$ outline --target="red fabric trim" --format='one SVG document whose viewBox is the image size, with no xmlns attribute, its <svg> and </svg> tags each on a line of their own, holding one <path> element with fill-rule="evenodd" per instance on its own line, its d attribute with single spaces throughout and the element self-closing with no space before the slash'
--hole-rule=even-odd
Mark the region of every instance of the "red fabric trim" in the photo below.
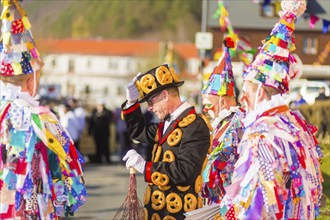
<svg viewBox="0 0 330 220">
<path fill-rule="evenodd" d="M 289 108 L 289 107 L 285 105 L 281 105 L 283 106 L 279 106 L 268 110 L 262 114 L 261 114 L 259 118 L 265 116 L 269 116 L 274 115 L 278 113 L 284 112 L 290 109 Z"/>
<path fill-rule="evenodd" d="M 145 182 L 151 182 L 149 183 L 153 182 L 151 180 L 151 172 L 152 162 L 147 162 L 145 168 Z"/>
<path fill-rule="evenodd" d="M 158 125 L 158 140 L 161 140 L 162 138 L 163 132 L 164 122 L 160 122 Z"/>
<path fill-rule="evenodd" d="M 138 102 L 137 103 L 132 106 L 131 106 L 127 109 L 123 109 L 122 111 L 124 115 L 126 115 L 134 111 L 140 106 Z"/>
<path fill-rule="evenodd" d="M 1 130 L 1 126 L 2 122 L 7 114 L 11 105 L 11 103 L 9 103 L 5 108 L 1 116 L 0 121 L 0 128 Z"/>
</svg>

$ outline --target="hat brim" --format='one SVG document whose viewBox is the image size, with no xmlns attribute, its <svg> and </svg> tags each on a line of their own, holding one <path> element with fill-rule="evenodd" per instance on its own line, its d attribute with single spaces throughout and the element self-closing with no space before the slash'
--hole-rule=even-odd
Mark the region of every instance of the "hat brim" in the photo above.
<svg viewBox="0 0 330 220">
<path fill-rule="evenodd" d="M 159 92 L 165 89 L 172 87 L 179 87 L 183 85 L 184 83 L 184 81 L 179 81 L 181 82 L 176 82 L 163 85 L 158 87 L 146 95 L 141 99 L 140 98 L 139 103 L 141 103 L 145 102 L 151 97 L 158 92 Z"/>
</svg>

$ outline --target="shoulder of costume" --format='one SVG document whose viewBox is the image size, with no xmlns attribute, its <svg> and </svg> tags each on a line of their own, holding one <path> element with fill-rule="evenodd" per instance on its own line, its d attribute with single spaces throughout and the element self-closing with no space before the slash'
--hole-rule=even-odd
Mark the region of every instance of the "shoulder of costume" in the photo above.
<svg viewBox="0 0 330 220">
<path fill-rule="evenodd" d="M 127 107 L 127 101 L 123 103 L 121 107 L 122 109 L 122 113 L 123 115 L 127 115 L 135 111 L 136 109 L 140 108 L 140 106 L 139 102 L 136 102 L 136 103 L 132 105 Z"/>
</svg>

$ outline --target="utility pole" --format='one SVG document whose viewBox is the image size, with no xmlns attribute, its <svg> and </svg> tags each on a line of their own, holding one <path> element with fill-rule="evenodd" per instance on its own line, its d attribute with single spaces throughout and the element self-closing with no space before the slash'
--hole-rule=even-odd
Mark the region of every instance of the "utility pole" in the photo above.
<svg viewBox="0 0 330 220">
<path fill-rule="evenodd" d="M 201 28 L 201 32 L 197 32 L 196 34 L 195 41 L 195 45 L 198 50 L 199 50 L 200 60 L 201 87 L 201 91 L 202 91 L 203 87 L 203 72 L 206 55 L 206 50 L 211 50 L 213 46 L 213 37 L 212 33 L 207 32 L 207 22 L 208 4 L 208 0 L 203 0 L 202 3 L 202 11 Z M 200 94 L 198 98 L 198 103 L 201 113 L 203 108 L 202 101 L 202 95 L 200 92 Z"/>
</svg>

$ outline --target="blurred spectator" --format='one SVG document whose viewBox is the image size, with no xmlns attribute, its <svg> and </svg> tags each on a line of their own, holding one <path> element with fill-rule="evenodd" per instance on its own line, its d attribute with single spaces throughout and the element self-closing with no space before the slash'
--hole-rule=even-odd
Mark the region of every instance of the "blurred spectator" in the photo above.
<svg viewBox="0 0 330 220">
<path fill-rule="evenodd" d="M 65 128 L 71 137 L 74 142 L 74 144 L 78 151 L 80 152 L 78 139 L 79 137 L 79 131 L 78 124 L 77 124 L 73 110 L 69 104 L 68 103 L 64 103 L 66 104 L 60 106 L 59 112 L 60 120 L 61 125 Z"/>
<path fill-rule="evenodd" d="M 73 98 L 68 100 L 68 104 L 69 104 L 74 114 L 74 116 L 75 124 L 77 125 L 78 135 L 76 146 L 79 150 L 80 148 L 80 138 L 82 135 L 85 128 L 86 120 L 86 112 L 84 108 L 78 104 L 78 100 Z"/>
<path fill-rule="evenodd" d="M 96 149 L 96 160 L 97 164 L 102 162 L 102 159 L 104 156 L 107 163 L 111 163 L 110 156 L 109 143 L 109 139 L 111 135 L 110 132 L 110 124 L 112 120 L 113 116 L 113 113 L 105 107 L 105 103 L 104 100 L 99 100 L 96 105 L 95 109 L 92 112 L 89 124 L 88 134 L 93 136 Z"/>
<path fill-rule="evenodd" d="M 298 93 L 297 96 L 296 100 L 292 102 L 290 107 L 294 109 L 295 109 L 304 104 L 307 104 L 306 100 L 304 99 L 300 93 Z"/>
<path fill-rule="evenodd" d="M 119 145 L 118 153 L 121 159 L 126 154 L 128 150 L 132 149 L 132 142 L 127 129 L 126 124 L 121 117 L 121 108 L 116 108 L 115 112 L 114 113 L 114 119 L 116 131 L 116 140 Z"/>
<path fill-rule="evenodd" d="M 318 133 L 319 133 L 321 138 L 325 138 L 328 131 L 328 125 L 329 125 L 327 120 L 328 110 L 327 111 L 324 107 L 321 111 L 322 119 L 318 128 Z M 323 89 L 322 87 L 319 92 L 319 96 L 317 98 L 316 96 L 316 101 L 320 101 L 329 100 L 329 96 L 326 96 L 324 87 Z"/>
<path fill-rule="evenodd" d="M 142 153 L 147 161 L 151 161 L 152 155 L 153 146 L 152 144 L 144 143 L 140 143 L 140 146 L 143 148 L 139 151 Z M 147 124 L 156 123 L 155 114 L 151 112 L 146 109 L 145 110 L 143 113 L 145 120 Z M 141 152 L 142 149 L 143 152 Z"/>
<path fill-rule="evenodd" d="M 329 100 L 329 98 L 327 95 L 326 97 L 325 90 L 324 88 L 321 88 L 319 92 L 319 96 L 317 98 L 316 96 L 316 101 L 323 100 Z"/>
</svg>

